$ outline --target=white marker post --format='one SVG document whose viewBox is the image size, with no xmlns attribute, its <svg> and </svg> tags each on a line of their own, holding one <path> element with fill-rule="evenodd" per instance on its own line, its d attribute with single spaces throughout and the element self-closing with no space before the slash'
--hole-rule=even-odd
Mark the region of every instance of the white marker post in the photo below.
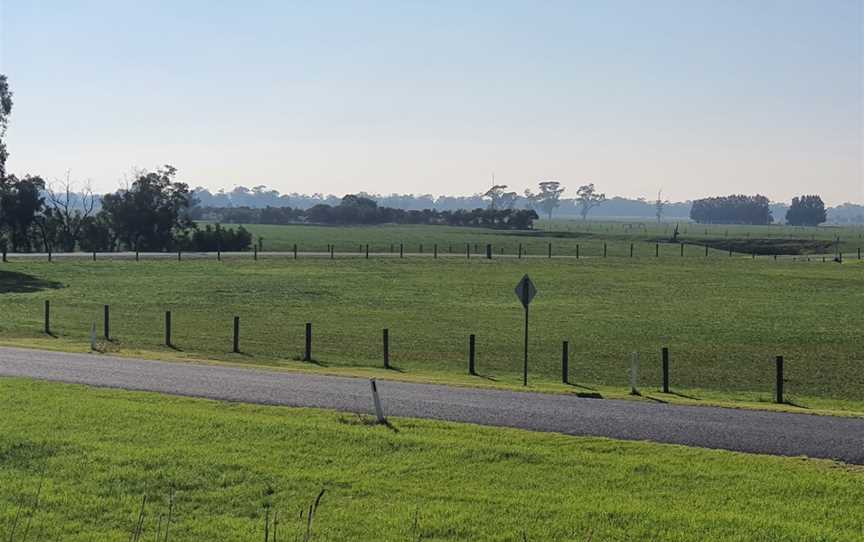
<svg viewBox="0 0 864 542">
<path fill-rule="evenodd" d="M 387 423 L 383 410 L 377 388 L 376 381 L 373 377 L 370 381 L 373 398 L 374 406 L 378 423 L 383 424 Z"/>
<path fill-rule="evenodd" d="M 633 395 L 639 395 L 638 387 L 640 358 L 640 354 L 638 352 L 634 352 L 632 356 L 630 372 L 630 385 L 631 389 L 630 394 Z"/>
</svg>

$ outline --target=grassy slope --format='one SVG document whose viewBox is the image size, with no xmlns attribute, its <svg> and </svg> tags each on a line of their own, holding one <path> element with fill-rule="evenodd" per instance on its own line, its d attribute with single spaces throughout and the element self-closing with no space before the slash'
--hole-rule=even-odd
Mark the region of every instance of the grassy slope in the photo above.
<svg viewBox="0 0 864 542">
<path fill-rule="evenodd" d="M 381 328 L 390 328 L 392 363 L 407 374 L 464 379 L 468 333 L 477 333 L 480 383 L 516 384 L 520 375 L 522 313 L 512 289 L 522 273 L 529 272 L 541 291 L 532 307 L 531 374 L 535 384 L 559 380 L 561 340 L 571 341 L 571 379 L 584 386 L 626 386 L 630 352 L 642 351 L 642 386 L 655 390 L 659 383 L 659 349 L 666 344 L 672 348 L 673 388 L 712 390 L 755 402 L 771 399 L 774 355 L 787 356 L 787 389 L 794 403 L 809 407 L 861 409 L 864 393 L 858 383 L 862 381 L 864 264 L 831 265 L 741 260 L 557 260 L 409 260 L 302 260 L 143 262 L 12 263 L 0 268 L 0 342 L 77 350 L 87 346 L 91 322 L 101 322 L 102 303 L 111 304 L 114 342 L 103 345 L 111 352 L 174 357 L 182 356 L 290 367 L 302 351 L 304 322 L 314 322 L 314 357 L 329 369 L 381 367 Z M 164 310 L 174 311 L 174 342 L 181 352 L 162 347 Z M 42 301 L 52 299 L 54 339 L 41 335 Z M 230 354 L 232 316 L 241 315 L 241 355 Z"/>
<path fill-rule="evenodd" d="M 77 386 L 0 379 L 0 488 L 0 537 L 6 540 L 23 496 L 22 525 L 26 524 L 33 496 L 44 472 L 40 504 L 31 523 L 30 540 L 129 540 L 143 495 L 148 494 L 143 540 L 154 539 L 158 516 L 167 514 L 167 499 L 172 487 L 176 489 L 172 540 L 263 540 L 263 509 L 269 505 L 283 517 L 279 540 L 297 540 L 301 531 L 299 515 L 321 488 L 327 488 L 315 524 L 315 540 L 476 540 L 536 540 L 592 540 L 737 541 L 861 541 L 864 530 L 864 471 L 827 462 L 757 456 L 662 445 L 581 438 L 426 421 L 394 420 L 395 430 L 363 424 L 357 417 L 328 412 L 230 404 L 141 393 L 95 390 Z M 417 513 L 419 529 L 412 528 Z"/>
</svg>

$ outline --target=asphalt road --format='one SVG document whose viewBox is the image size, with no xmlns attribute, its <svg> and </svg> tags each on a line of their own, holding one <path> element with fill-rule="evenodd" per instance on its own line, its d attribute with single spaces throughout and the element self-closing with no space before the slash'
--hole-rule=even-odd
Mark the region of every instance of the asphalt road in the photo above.
<svg viewBox="0 0 864 542">
<path fill-rule="evenodd" d="M 854 464 L 864 464 L 864 419 L 835 417 L 583 398 L 573 396 L 477 389 L 379 380 L 378 387 L 386 414 L 390 416 L 425 418 L 579 435 L 650 441 L 755 453 L 835 459 Z M 162 362 L 97 355 L 63 353 L 0 347 L 0 376 L 21 377 L 250 403 L 321 408 L 372 414 L 373 406 L 369 381 L 364 379 L 302 374 L 200 364 Z"/>
</svg>

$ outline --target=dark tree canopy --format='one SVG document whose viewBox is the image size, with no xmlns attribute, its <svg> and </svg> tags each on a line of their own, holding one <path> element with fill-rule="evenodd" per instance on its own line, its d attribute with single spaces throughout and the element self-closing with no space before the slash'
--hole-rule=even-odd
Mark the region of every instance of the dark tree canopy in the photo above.
<svg viewBox="0 0 864 542">
<path fill-rule="evenodd" d="M 805 195 L 800 197 L 795 197 L 786 215 L 786 220 L 790 225 L 797 226 L 817 226 L 827 221 L 827 214 L 824 202 L 819 195 Z"/>
<path fill-rule="evenodd" d="M 757 225 L 767 225 L 773 223 L 773 218 L 769 199 L 760 195 L 751 196 L 741 195 L 730 195 L 732 196 L 707 198 L 694 201 L 690 215 L 692 220 L 701 224 L 734 224 Z"/>
<path fill-rule="evenodd" d="M 11 174 L 0 181 L 0 234 L 5 234 L 0 242 L 5 244 L 7 235 L 12 251 L 30 251 L 32 244 L 32 227 L 44 205 L 44 198 L 42 194 L 45 189 L 45 182 L 39 177 L 24 176 L 21 180 Z"/>
<path fill-rule="evenodd" d="M 128 248 L 138 250 L 166 250 L 174 247 L 175 234 L 193 225 L 186 212 L 192 202 L 188 185 L 174 180 L 177 170 L 171 166 L 165 166 L 157 171 L 141 173 L 129 189 L 105 195 L 102 200 L 102 212 L 107 216 L 118 241 Z"/>
</svg>

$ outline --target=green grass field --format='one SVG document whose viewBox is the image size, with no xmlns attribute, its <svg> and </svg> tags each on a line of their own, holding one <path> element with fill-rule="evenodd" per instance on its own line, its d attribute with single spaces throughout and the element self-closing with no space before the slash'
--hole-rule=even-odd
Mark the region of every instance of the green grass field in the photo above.
<svg viewBox="0 0 864 542">
<path fill-rule="evenodd" d="M 0 525 L 1 540 L 127 541 L 133 539 L 143 498 L 147 496 L 139 540 L 163 539 L 170 508 L 170 541 L 264 541 L 265 514 L 271 519 L 270 540 L 301 540 L 306 527 L 302 514 L 323 488 L 325 492 L 313 523 L 313 541 L 427 541 L 605 541 L 648 540 L 708 542 L 715 541 L 852 541 L 864 539 L 864 470 L 823 461 L 758 456 L 645 443 L 634 443 L 417 420 L 393 419 L 393 429 L 370 425 L 357 416 L 320 411 L 244 405 L 0 378 Z M 279 517 L 275 539 L 272 528 L 273 516 Z"/>
<path fill-rule="evenodd" d="M 290 251 L 296 243 L 301 251 L 324 252 L 333 244 L 337 253 L 364 252 L 367 244 L 372 252 L 398 253 L 400 242 L 407 253 L 432 253 L 436 244 L 440 253 L 465 254 L 467 248 L 474 254 L 485 253 L 485 243 L 492 244 L 496 254 L 517 255 L 520 246 L 531 255 L 547 255 L 549 242 L 553 244 L 553 254 L 575 256 L 602 257 L 605 243 L 607 257 L 630 257 L 630 245 L 634 243 L 634 256 L 642 258 L 656 257 L 659 242 L 661 257 L 681 257 L 679 246 L 669 244 L 675 224 L 607 222 L 596 223 L 576 221 L 539 221 L 534 231 L 515 231 L 437 226 L 360 226 L 350 227 L 293 225 L 289 226 L 244 225 L 257 239 L 262 237 L 264 250 Z M 711 257 L 727 256 L 730 248 L 737 254 L 833 254 L 835 240 L 839 238 L 838 248 L 849 256 L 857 257 L 857 248 L 864 248 L 864 228 L 804 228 L 780 226 L 760 227 L 734 226 L 703 226 L 692 224 L 681 224 L 680 239 L 685 245 L 685 257 L 692 258 L 704 257 L 704 246 L 709 245 Z"/>
<path fill-rule="evenodd" d="M 304 323 L 313 322 L 315 369 L 331 371 L 373 368 L 382 366 L 382 328 L 390 329 L 392 376 L 483 385 L 517 385 L 521 379 L 523 313 L 512 289 L 523 274 L 530 273 L 540 292 L 531 308 L 531 382 L 535 387 L 560 382 L 561 341 L 570 341 L 572 387 L 557 386 L 559 391 L 626 390 L 631 352 L 642 354 L 641 387 L 653 393 L 660 384 L 660 348 L 667 345 L 672 351 L 672 385 L 675 392 L 701 400 L 726 399 L 762 403 L 772 400 L 774 356 L 787 358 L 787 391 L 791 402 L 803 408 L 864 411 L 864 311 L 864 265 L 852 260 L 843 265 L 726 257 L 701 258 L 515 259 L 407 258 L 263 259 L 256 262 L 247 257 L 223 260 L 59 262 L 15 261 L 0 267 L 0 343 L 77 350 L 87 349 L 93 321 L 101 332 L 102 304 L 111 305 L 113 342 L 100 344 L 106 351 L 157 357 L 187 357 L 295 368 L 301 367 Z M 467 342 L 469 333 L 476 334 L 479 377 L 467 378 Z M 233 316 L 241 317 L 241 354 L 230 354 Z M 164 311 L 172 310 L 174 350 L 163 346 Z M 43 301 L 52 300 L 52 338 L 42 334 Z M 333 230 L 352 236 L 353 230 Z"/>
</svg>

